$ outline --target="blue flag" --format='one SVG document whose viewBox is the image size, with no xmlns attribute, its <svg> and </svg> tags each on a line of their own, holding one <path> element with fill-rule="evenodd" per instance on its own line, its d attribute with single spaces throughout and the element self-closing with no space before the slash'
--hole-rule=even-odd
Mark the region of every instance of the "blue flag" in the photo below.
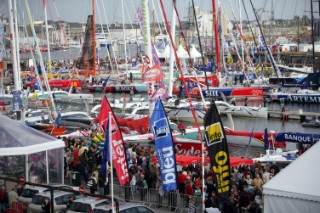
<svg viewBox="0 0 320 213">
<path fill-rule="evenodd" d="M 154 136 L 155 146 L 161 173 L 161 176 L 163 188 L 164 191 L 171 191 L 177 189 L 177 177 L 176 164 L 175 153 L 173 143 L 172 136 L 168 120 L 165 112 L 160 98 L 158 98 L 155 104 L 155 107 L 150 120 L 150 127 Z"/>
<path fill-rule="evenodd" d="M 107 165 L 106 167 L 107 162 L 110 162 L 110 154 L 109 149 L 110 151 L 109 142 L 109 122 L 107 122 L 107 126 L 105 130 L 105 137 L 103 153 L 103 157 L 101 165 L 101 170 L 103 175 L 106 176 L 107 172 Z"/>
<path fill-rule="evenodd" d="M 132 68 L 133 67 L 137 66 L 138 62 L 137 58 L 132 64 Z"/>
<path fill-rule="evenodd" d="M 251 143 L 251 142 L 254 132 L 254 128 L 253 128 L 251 133 L 250 136 L 248 144 L 249 146 Z"/>
<path fill-rule="evenodd" d="M 59 128 L 61 124 L 62 119 L 61 114 L 62 113 L 58 113 L 58 115 L 55 121 L 58 127 Z"/>
<path fill-rule="evenodd" d="M 108 81 L 110 77 L 110 74 L 104 81 L 102 85 L 105 87 L 106 86 Z"/>
<path fill-rule="evenodd" d="M 269 149 L 269 145 L 268 132 L 267 127 L 264 132 L 264 148 L 265 150 Z"/>
</svg>

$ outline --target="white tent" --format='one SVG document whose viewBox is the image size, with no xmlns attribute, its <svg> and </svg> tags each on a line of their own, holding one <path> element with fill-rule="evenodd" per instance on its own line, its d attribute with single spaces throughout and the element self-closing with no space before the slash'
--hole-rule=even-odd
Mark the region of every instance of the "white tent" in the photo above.
<svg viewBox="0 0 320 213">
<path fill-rule="evenodd" d="M 63 150 L 65 146 L 64 142 L 46 134 L 11 119 L 0 114 L 0 161 L 3 162 L 0 166 L 0 173 L 3 175 L 12 176 L 23 175 L 28 182 L 30 176 L 39 174 L 43 177 L 42 181 L 49 183 L 50 179 L 55 182 L 63 182 Z M 49 170 L 54 171 L 50 177 Z M 11 169 L 15 167 L 15 171 Z"/>
<path fill-rule="evenodd" d="M 181 44 L 180 44 L 177 50 L 177 54 L 179 58 L 189 58 L 189 55 L 187 51 L 183 48 Z"/>
<path fill-rule="evenodd" d="M 284 169 L 272 179 L 263 186 L 264 202 L 264 213 L 271 213 L 275 212 L 279 213 L 320 213 L 320 185 L 319 181 L 320 173 L 320 168 L 319 164 L 320 160 L 320 141 Z"/>
<path fill-rule="evenodd" d="M 192 46 L 190 50 L 190 54 L 191 58 L 197 58 L 201 57 L 201 53 L 196 49 L 194 44 L 192 44 Z"/>
</svg>

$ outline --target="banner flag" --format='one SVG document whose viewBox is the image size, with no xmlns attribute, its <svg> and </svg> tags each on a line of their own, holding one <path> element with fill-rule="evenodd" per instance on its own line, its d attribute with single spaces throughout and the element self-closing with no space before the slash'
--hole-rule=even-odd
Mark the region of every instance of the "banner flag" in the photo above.
<svg viewBox="0 0 320 213">
<path fill-rule="evenodd" d="M 112 148 L 112 156 L 113 164 L 117 174 L 120 185 L 124 185 L 126 183 L 130 181 L 129 176 L 127 163 L 125 151 L 123 143 L 123 139 L 114 114 L 106 97 L 104 96 L 102 101 L 100 114 L 99 117 L 99 124 L 103 126 L 106 129 L 105 133 L 105 137 L 104 154 L 109 153 L 109 150 L 107 153 L 106 150 L 109 146 L 105 143 L 108 143 L 109 138 L 109 134 L 111 134 L 112 145 L 111 150 Z M 111 127 L 108 127 L 108 124 L 109 112 L 113 112 L 111 114 Z M 104 158 L 108 161 L 109 157 L 105 156 Z"/>
<path fill-rule="evenodd" d="M 150 123 L 150 127 L 152 131 L 154 138 L 156 150 L 157 155 L 160 168 L 162 183 L 164 191 L 171 191 L 177 189 L 177 179 L 176 162 L 172 136 L 168 120 L 161 101 L 159 97 L 156 101 L 154 110 L 151 116 Z"/>
<path fill-rule="evenodd" d="M 208 148 L 208 152 L 210 159 L 212 169 L 214 173 L 214 178 L 216 186 L 217 191 L 222 198 L 228 199 L 231 187 L 230 177 L 230 162 L 228 149 L 227 142 L 225 134 L 223 125 L 220 118 L 217 108 L 214 102 L 212 102 L 210 107 L 207 111 L 204 118 L 205 136 L 205 140 Z"/>
<path fill-rule="evenodd" d="M 282 133 L 278 133 L 275 138 L 276 141 L 282 141 L 295 143 L 308 144 L 312 144 L 318 142 L 320 142 L 320 134 L 312 134 L 293 132 L 280 132 Z"/>
</svg>

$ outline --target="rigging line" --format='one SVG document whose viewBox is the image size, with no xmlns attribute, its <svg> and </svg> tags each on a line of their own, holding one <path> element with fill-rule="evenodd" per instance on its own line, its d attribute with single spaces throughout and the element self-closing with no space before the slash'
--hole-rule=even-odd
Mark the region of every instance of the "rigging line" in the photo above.
<svg viewBox="0 0 320 213">
<path fill-rule="evenodd" d="M 253 31 L 249 18 L 246 8 L 244 1 L 242 1 L 242 2 L 246 16 L 249 23 L 249 27 L 252 35 L 255 46 L 258 47 L 258 45 L 256 41 L 255 35 L 254 35 Z"/>
<path fill-rule="evenodd" d="M 155 15 L 157 22 L 157 23 L 159 30 L 160 34 L 162 34 L 162 30 L 160 24 L 160 23 L 157 12 L 155 9 Z M 152 5 L 154 9 L 155 7 L 154 0 L 152 0 Z"/>
<path fill-rule="evenodd" d="M 102 34 L 104 38 L 105 39 L 106 39 L 104 30 L 102 22 L 102 20 L 100 12 L 100 7 L 98 6 L 98 2 L 96 1 L 97 8 L 99 20 L 100 20 L 100 24 L 102 32 Z M 111 69 L 113 74 L 114 74 L 113 69 L 114 71 L 113 66 L 111 62 L 111 59 L 109 51 L 106 45 L 107 56 L 110 63 Z M 111 44 L 112 46 L 112 41 Z"/>
<path fill-rule="evenodd" d="M 283 12 L 285 7 L 287 4 L 286 5 L 286 0 L 285 0 L 283 5 L 281 15 L 281 19 L 283 19 L 284 12 Z"/>
<path fill-rule="evenodd" d="M 132 29 L 134 29 L 131 19 L 129 13 L 127 6 L 127 4 L 124 4 L 125 9 L 127 13 L 127 15 L 129 19 L 130 24 Z"/>
<path fill-rule="evenodd" d="M 230 7 L 235 21 L 237 28 L 240 33 L 240 37 L 243 43 L 243 45 L 246 51 L 247 56 L 247 60 L 249 61 L 251 67 L 254 67 L 253 62 L 252 62 L 250 54 L 246 44 L 246 39 L 244 35 L 243 37 L 242 30 L 241 31 L 240 27 L 238 23 L 238 20 L 237 20 L 233 10 L 233 8 L 231 4 L 231 1 L 229 0 Z M 244 73 L 246 76 L 246 72 L 244 69 Z M 244 65 L 245 67 L 245 62 Z"/>
<path fill-rule="evenodd" d="M 175 56 L 176 62 L 184 85 L 186 94 L 189 102 L 190 103 L 190 107 L 192 110 L 192 114 L 196 123 L 196 125 L 198 129 L 200 138 L 202 138 L 202 133 L 200 129 L 199 123 L 196 115 L 194 109 L 190 95 L 188 90 L 187 87 L 186 80 L 185 82 L 183 71 L 182 73 L 182 68 L 176 51 L 175 46 L 171 33 L 169 25 L 167 18 L 166 11 L 165 13 L 163 2 L 164 1 L 160 0 L 161 6 L 161 8 L 165 21 L 168 32 L 168 34 L 170 38 L 172 45 L 174 51 L 173 52 Z"/>
<path fill-rule="evenodd" d="M 63 33 L 64 38 L 67 45 L 68 51 L 70 55 L 71 59 L 72 57 L 73 63 L 74 64 L 75 64 L 74 62 L 74 58 L 71 52 L 70 47 L 68 42 L 66 33 L 61 20 L 60 17 L 60 16 L 55 3 L 55 0 L 53 0 L 54 7 L 57 15 L 58 16 L 58 20 Z"/>
<path fill-rule="evenodd" d="M 195 9 L 194 4 L 194 0 L 192 0 L 193 16 L 194 14 L 195 23 L 198 36 L 198 40 L 201 54 L 202 54 L 202 63 L 203 67 L 205 65 L 204 60 L 204 56 L 201 42 L 200 35 L 199 31 L 198 22 Z M 209 85 L 206 71 L 204 71 L 205 76 L 205 80 L 207 88 L 208 91 L 209 89 Z"/>
<path fill-rule="evenodd" d="M 115 62 L 115 64 L 117 72 L 119 72 L 117 57 L 114 50 L 113 45 L 113 40 L 111 39 L 110 38 L 111 42 L 111 48 Z M 109 36 L 109 38 L 111 37 L 110 34 L 111 35 L 109 26 L 107 16 L 106 10 L 104 5 L 104 1 L 101 1 L 104 13 L 105 19 L 107 23 L 107 29 Z M 112 60 L 111 59 L 110 64 L 112 64 Z"/>
<path fill-rule="evenodd" d="M 65 63 L 66 63 L 67 60 L 63 50 L 61 49 L 63 48 L 59 48 L 59 50 L 62 56 Z M 54 20 L 55 20 L 53 17 L 51 9 L 51 7 L 49 7 L 49 14 L 51 19 Z M 58 43 L 59 47 L 62 47 L 61 41 L 62 40 L 58 39 Z M 57 29 L 55 25 L 53 25 L 53 28 L 56 32 L 57 30 Z M 70 56 L 73 62 L 74 62 L 74 57 L 73 59 L 72 53 Z"/>
<path fill-rule="evenodd" d="M 192 61 L 190 52 L 190 48 L 188 44 L 185 36 L 183 30 L 184 30 L 181 22 L 179 14 L 177 9 L 175 0 L 170 1 L 172 2 L 172 5 L 174 9 L 173 13 L 175 11 L 179 24 L 180 30 L 183 37 L 184 42 L 186 46 L 186 49 L 190 59 L 189 58 L 190 66 L 192 66 Z M 203 54 L 202 52 L 201 54 Z"/>
<path fill-rule="evenodd" d="M 228 25 L 230 33 L 230 34 L 232 41 L 235 46 L 236 53 L 239 61 L 240 61 L 241 67 L 242 65 L 242 59 L 240 55 L 237 47 L 237 43 L 232 32 L 233 32 L 232 27 L 229 25 L 230 21 L 227 14 L 226 13 L 225 4 L 224 6 L 224 1 L 220 2 L 222 3 L 222 10 L 221 10 L 223 14 L 226 18 Z"/>
</svg>

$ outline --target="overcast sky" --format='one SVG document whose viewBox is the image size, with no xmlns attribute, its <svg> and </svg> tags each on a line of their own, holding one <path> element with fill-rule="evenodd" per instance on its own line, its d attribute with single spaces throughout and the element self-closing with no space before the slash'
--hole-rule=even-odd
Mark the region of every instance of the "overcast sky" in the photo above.
<svg viewBox="0 0 320 213">
<path fill-rule="evenodd" d="M 272 0 L 252 0 L 254 7 L 258 10 L 258 14 L 262 16 L 265 19 L 269 19 L 272 9 L 276 19 L 290 19 L 297 14 L 299 16 L 306 15 L 310 18 L 310 0 L 273 0 L 273 7 L 271 7 Z M 61 20 L 75 22 L 86 22 L 87 16 L 92 13 L 91 0 L 47 0 L 48 19 L 58 21 L 58 16 L 55 8 L 57 8 Z M 141 4 L 141 0 L 100 0 L 96 0 L 97 23 L 100 23 L 100 16 L 103 23 L 113 23 L 116 21 L 122 23 L 122 1 L 125 3 L 125 17 L 126 23 L 133 22 L 135 21 L 134 15 L 137 9 Z M 237 17 L 239 20 L 240 9 L 239 2 L 244 1 L 250 20 L 254 20 L 253 11 L 249 0 L 230 0 L 232 6 L 230 8 L 229 0 L 223 0 L 230 20 L 233 20 L 231 10 L 232 7 Z M 44 20 L 43 0 L 27 0 L 33 16 L 34 20 Z M 187 20 L 187 14 L 189 5 L 192 0 L 177 0 L 177 6 L 181 20 Z M 162 20 L 159 0 L 149 0 L 149 8 L 152 9 L 154 4 L 155 11 L 159 21 Z M 212 10 L 211 0 L 194 0 L 195 5 L 206 10 Z M 27 20 L 25 12 L 25 7 L 24 0 L 17 0 L 18 4 L 20 20 Z M 171 0 L 163 0 L 168 18 L 170 21 L 172 11 Z M 0 6 L 7 16 L 7 8 L 8 0 L 0 0 Z M 243 7 L 242 9 L 242 20 L 247 20 Z M 315 2 L 315 11 L 318 11 L 318 6 Z"/>
</svg>

